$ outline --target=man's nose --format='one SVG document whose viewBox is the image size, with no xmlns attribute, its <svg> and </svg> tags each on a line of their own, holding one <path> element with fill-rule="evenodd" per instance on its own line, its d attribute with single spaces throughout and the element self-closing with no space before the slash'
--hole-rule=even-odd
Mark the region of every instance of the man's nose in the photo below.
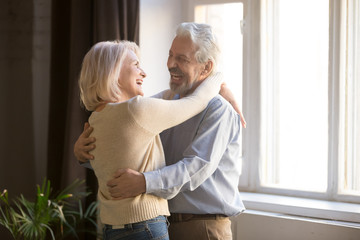
<svg viewBox="0 0 360 240">
<path fill-rule="evenodd" d="M 177 67 L 177 65 L 175 59 L 172 57 L 168 57 L 168 59 L 167 64 L 168 68 L 172 68 Z"/>
</svg>

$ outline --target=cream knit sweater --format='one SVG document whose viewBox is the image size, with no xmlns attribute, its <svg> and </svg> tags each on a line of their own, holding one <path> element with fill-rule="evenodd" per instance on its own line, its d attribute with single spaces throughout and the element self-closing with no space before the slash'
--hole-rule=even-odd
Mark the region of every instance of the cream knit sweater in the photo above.
<svg viewBox="0 0 360 240">
<path fill-rule="evenodd" d="M 125 102 L 107 104 L 103 110 L 99 112 L 93 112 L 90 117 L 89 122 L 94 129 L 92 136 L 96 137 L 96 149 L 91 152 L 95 158 L 91 162 L 99 183 L 98 197 L 100 208 L 100 218 L 103 224 L 120 225 L 144 221 L 162 215 L 169 215 L 167 200 L 148 194 L 142 194 L 136 197 L 122 200 L 112 200 L 106 185 L 107 181 L 111 179 L 115 171 L 120 168 L 130 168 L 142 172 L 152 171 L 165 166 L 165 162 L 162 145 L 159 135 L 161 131 L 179 124 L 194 116 L 204 110 L 210 100 L 219 92 L 222 79 L 218 73 L 207 79 L 189 96 L 178 100 L 167 100 L 137 96 Z M 169 89 L 164 95 L 170 95 Z"/>
</svg>

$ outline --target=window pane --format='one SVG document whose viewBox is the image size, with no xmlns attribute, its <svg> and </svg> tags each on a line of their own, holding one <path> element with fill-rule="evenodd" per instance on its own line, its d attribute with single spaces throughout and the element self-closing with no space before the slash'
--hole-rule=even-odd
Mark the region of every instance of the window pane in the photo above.
<svg viewBox="0 0 360 240">
<path fill-rule="evenodd" d="M 243 39 L 240 26 L 243 19 L 243 3 L 228 3 L 226 4 L 218 4 L 200 5 L 195 7 L 195 22 L 202 23 L 206 23 L 212 26 L 214 32 L 218 39 L 217 38 L 221 51 L 221 56 L 222 58 L 219 65 L 219 69 L 223 74 L 226 82 L 232 90 L 238 101 L 240 106 L 242 105 L 242 86 L 243 46 Z"/>
<path fill-rule="evenodd" d="M 360 2 L 351 0 L 344 4 L 343 36 L 341 44 L 342 61 L 341 62 L 341 90 L 340 95 L 341 99 L 340 110 L 340 147 L 340 183 L 339 187 L 342 194 L 355 194 L 360 195 L 360 19 L 359 15 L 360 11 Z"/>
<path fill-rule="evenodd" d="M 327 188 L 328 158 L 328 64 L 329 20 L 329 0 L 275 0 L 267 1 L 264 10 L 265 17 L 262 28 L 263 40 L 262 53 L 266 60 L 263 64 L 264 96 L 267 96 L 263 99 L 265 122 L 265 127 L 267 132 L 266 149 L 261 166 L 261 185 L 290 189 L 325 192 Z"/>
<path fill-rule="evenodd" d="M 242 56 L 243 42 L 240 24 L 243 19 L 243 3 L 228 3 L 226 4 L 213 4 L 196 6 L 195 11 L 195 22 L 204 23 L 211 25 L 218 39 L 217 39 L 221 49 L 221 54 L 222 58 L 218 69 L 223 72 L 226 81 L 234 91 L 240 104 L 242 101 Z"/>
</svg>

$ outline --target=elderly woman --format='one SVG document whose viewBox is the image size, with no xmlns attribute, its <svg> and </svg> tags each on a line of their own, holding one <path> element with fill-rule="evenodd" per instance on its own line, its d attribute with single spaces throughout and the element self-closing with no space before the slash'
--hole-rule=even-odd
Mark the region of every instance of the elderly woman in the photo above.
<svg viewBox="0 0 360 240">
<path fill-rule="evenodd" d="M 100 220 L 104 225 L 104 239 L 168 239 L 166 218 L 169 214 L 167 200 L 152 195 L 143 194 L 133 198 L 129 198 L 113 201 L 109 193 L 106 184 L 113 176 L 115 170 L 121 168 L 130 168 L 142 172 L 152 171 L 165 166 L 163 149 L 159 135 L 161 131 L 179 124 L 201 112 L 212 98 L 220 91 L 221 79 L 219 73 L 207 78 L 190 96 L 175 100 L 166 100 L 143 97 L 142 85 L 146 75 L 140 66 L 139 59 L 139 48 L 135 43 L 127 41 L 118 42 L 100 42 L 93 46 L 84 58 L 79 81 L 81 100 L 87 110 L 92 111 L 89 122 L 94 129 L 91 135 L 96 136 L 97 142 L 96 148 L 92 152 L 94 160 L 90 161 L 99 182 L 98 198 L 100 206 Z M 171 94 L 169 90 L 164 94 Z"/>
</svg>

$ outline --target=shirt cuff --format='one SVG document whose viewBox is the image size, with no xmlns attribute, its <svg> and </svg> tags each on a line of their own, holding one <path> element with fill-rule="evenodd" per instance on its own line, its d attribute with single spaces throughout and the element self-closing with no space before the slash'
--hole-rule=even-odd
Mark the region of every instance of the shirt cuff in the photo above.
<svg viewBox="0 0 360 240">
<path fill-rule="evenodd" d="M 146 184 L 146 193 L 153 193 L 158 192 L 162 189 L 162 185 L 163 186 L 161 177 L 160 172 L 159 170 L 155 170 L 157 171 L 147 172 L 143 173 L 145 178 Z"/>
</svg>

